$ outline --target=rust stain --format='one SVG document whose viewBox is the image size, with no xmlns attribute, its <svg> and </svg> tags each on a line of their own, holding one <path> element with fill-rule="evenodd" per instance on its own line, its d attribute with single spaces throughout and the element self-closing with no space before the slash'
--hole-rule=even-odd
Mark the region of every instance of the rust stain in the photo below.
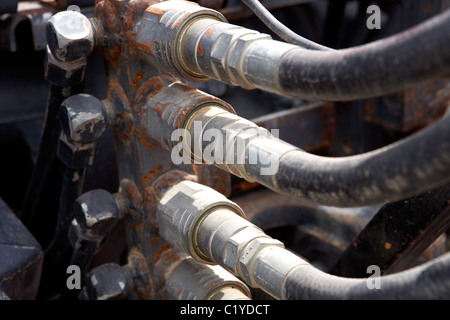
<svg viewBox="0 0 450 320">
<path fill-rule="evenodd" d="M 146 174 L 144 175 L 143 180 L 145 184 L 151 183 L 155 178 L 158 174 L 162 172 L 163 168 L 160 164 L 159 166 L 158 166 L 151 170 Z"/>
<path fill-rule="evenodd" d="M 168 107 L 168 106 L 172 106 L 172 103 L 169 102 L 165 103 L 157 102 L 155 107 L 151 109 L 153 109 L 156 112 L 162 117 L 164 112 Z"/>
<path fill-rule="evenodd" d="M 159 91 L 163 88 L 164 88 L 165 83 L 163 78 L 158 76 L 159 77 L 153 77 L 148 80 L 143 82 L 137 91 L 136 96 L 136 100 L 138 103 L 142 103 L 144 99 Z"/>
<path fill-rule="evenodd" d="M 176 29 L 178 29 L 182 23 L 183 22 L 192 14 L 188 12 L 187 13 L 183 15 L 183 16 L 179 18 L 174 21 L 175 24 L 172 24 L 172 27 Z"/>
<path fill-rule="evenodd" d="M 162 246 L 153 254 L 152 258 L 155 262 L 156 261 L 161 257 L 162 253 L 163 253 L 172 247 L 168 244 L 163 246 Z"/>
<path fill-rule="evenodd" d="M 249 191 L 254 189 L 260 186 L 260 184 L 256 182 L 252 183 L 245 181 L 244 181 L 237 183 L 233 184 L 232 189 L 232 193 L 239 192 Z"/>
<path fill-rule="evenodd" d="M 161 242 L 161 239 L 159 237 L 157 229 L 158 229 L 155 212 L 155 207 L 157 202 L 156 195 L 153 189 L 148 187 L 143 190 L 142 195 L 144 205 L 147 219 L 147 230 L 151 236 L 149 238 L 149 244 L 156 244 Z"/>
<path fill-rule="evenodd" d="M 198 54 L 201 56 L 203 56 L 203 50 L 201 42 L 201 39 L 200 39 L 197 49 Z"/>
<path fill-rule="evenodd" d="M 197 91 L 199 90 L 195 88 L 185 84 L 181 83 L 179 83 L 179 87 L 185 92 L 193 91 Z"/>
<path fill-rule="evenodd" d="M 143 125 L 140 125 L 136 127 L 135 133 L 137 137 L 139 145 L 145 148 L 150 152 L 155 148 L 155 144 L 153 142 L 149 137 L 146 129 Z"/>
<path fill-rule="evenodd" d="M 156 244 L 162 243 L 161 242 L 161 238 L 157 237 L 152 237 L 149 239 L 149 243 Z"/>
<path fill-rule="evenodd" d="M 154 15 L 158 17 L 158 20 L 161 20 L 166 11 L 160 8 L 154 7 L 148 7 L 145 11 L 150 14 Z"/>
<path fill-rule="evenodd" d="M 125 17 L 124 23 L 124 27 L 128 30 L 130 30 L 134 28 L 136 17 L 136 11 L 137 11 L 135 7 L 136 2 L 132 2 L 127 5 L 129 5 L 131 10 L 128 10 L 127 14 Z"/>
<path fill-rule="evenodd" d="M 134 126 L 132 120 L 132 116 L 128 113 L 123 112 L 121 113 L 117 113 L 116 118 L 116 135 L 120 137 L 120 141 L 123 143 L 129 143 L 132 137 L 133 133 L 133 128 Z"/>
<path fill-rule="evenodd" d="M 141 208 L 143 207 L 143 204 L 141 195 L 139 191 L 134 182 L 130 181 L 122 186 L 124 187 L 123 188 L 126 193 L 127 197 L 134 207 Z"/>
<path fill-rule="evenodd" d="M 137 88 L 144 77 L 145 76 L 145 72 L 143 71 L 141 71 L 136 74 L 136 75 L 132 80 L 130 85 L 132 89 L 133 88 Z"/>
<path fill-rule="evenodd" d="M 209 27 L 205 32 L 205 35 L 212 35 L 214 30 L 214 26 Z"/>
</svg>

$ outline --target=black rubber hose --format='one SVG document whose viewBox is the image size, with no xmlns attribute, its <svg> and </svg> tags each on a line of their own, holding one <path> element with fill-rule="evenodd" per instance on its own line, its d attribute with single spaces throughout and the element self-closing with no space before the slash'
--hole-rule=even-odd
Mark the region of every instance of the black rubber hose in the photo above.
<svg viewBox="0 0 450 320">
<path fill-rule="evenodd" d="M 314 42 L 299 35 L 287 27 L 273 16 L 258 0 L 240 0 L 245 4 L 252 10 L 255 14 L 265 25 L 282 39 L 289 43 L 294 44 L 307 49 L 316 50 L 334 50 L 332 49 Z"/>
<path fill-rule="evenodd" d="M 277 81 L 280 91 L 287 95 L 298 96 L 303 98 L 338 101 L 362 99 L 392 93 L 426 80 L 450 75 L 450 9 L 449 9 L 410 29 L 391 37 L 353 48 L 335 51 L 311 51 L 300 48 L 289 52 L 282 58 L 278 68 Z"/>
<path fill-rule="evenodd" d="M 287 300 L 299 300 L 303 299 L 316 300 L 324 300 L 328 299 L 341 300 L 361 300 L 368 299 L 373 300 L 377 299 L 388 300 L 403 300 L 430 299 L 434 300 L 443 299 L 450 299 L 450 254 L 446 254 L 420 266 L 390 275 L 382 276 L 378 278 L 378 285 L 374 277 L 366 279 L 343 278 L 331 275 L 321 271 L 310 265 L 299 266 L 290 273 L 287 278 L 284 287 L 284 293 Z"/>
<path fill-rule="evenodd" d="M 397 201 L 414 196 L 444 185 L 450 182 L 450 114 L 448 111 L 443 117 L 432 125 L 395 143 L 373 151 L 358 155 L 346 157 L 327 157 L 317 156 L 298 149 L 284 153 L 278 160 L 278 171 L 273 175 L 261 175 L 259 165 L 248 165 L 248 171 L 251 176 L 262 184 L 278 192 L 286 194 L 325 205 L 346 207 L 361 206 Z"/>
</svg>

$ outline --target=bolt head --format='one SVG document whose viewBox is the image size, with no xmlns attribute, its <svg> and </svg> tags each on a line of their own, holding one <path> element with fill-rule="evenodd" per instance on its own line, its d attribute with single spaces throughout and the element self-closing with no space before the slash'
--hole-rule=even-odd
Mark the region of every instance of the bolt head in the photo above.
<svg viewBox="0 0 450 320">
<path fill-rule="evenodd" d="M 83 233 L 80 226 L 74 218 L 69 229 L 68 236 L 69 242 L 74 250 L 76 250 L 81 253 L 89 255 L 96 255 L 101 246 L 103 239 L 96 239 L 86 238 Z"/>
<path fill-rule="evenodd" d="M 106 263 L 95 268 L 86 275 L 85 288 L 85 296 L 91 300 L 120 300 L 126 298 L 128 290 L 128 281 L 125 272 L 120 265 L 113 263 Z"/>
<path fill-rule="evenodd" d="M 82 14 L 76 11 L 61 11 L 47 21 L 46 33 L 48 45 L 54 56 L 59 60 L 65 62 L 72 62 L 86 57 L 92 52 L 94 45 L 94 32 L 91 24 L 88 18 Z"/>
<path fill-rule="evenodd" d="M 258 255 L 260 251 L 267 247 L 274 246 L 284 248 L 284 244 L 276 239 L 273 239 L 267 236 L 262 236 L 251 241 L 244 249 L 240 257 L 239 262 L 237 268 L 238 273 L 245 281 L 249 285 L 253 287 L 259 286 L 254 282 L 252 274 L 252 270 L 255 259 Z"/>
<path fill-rule="evenodd" d="M 57 154 L 60 160 L 68 167 L 73 169 L 86 167 L 92 165 L 94 161 L 95 149 L 95 143 L 85 144 L 76 143 L 68 140 L 65 134 L 63 132 L 60 137 L 58 145 Z"/>
<path fill-rule="evenodd" d="M 59 115 L 62 129 L 67 137 L 72 141 L 77 143 L 84 144 L 95 142 L 99 139 L 106 129 L 107 125 L 107 112 L 103 103 L 94 96 L 86 94 L 77 94 L 66 99 L 61 105 Z"/>
<path fill-rule="evenodd" d="M 86 67 L 86 59 L 81 59 L 71 63 L 66 62 L 62 62 L 56 59 L 51 52 L 47 45 L 47 53 L 45 63 L 44 76 L 46 80 L 53 84 L 63 88 L 72 86 L 82 82 L 83 81 Z"/>
<path fill-rule="evenodd" d="M 256 33 L 251 33 L 249 34 L 245 34 L 241 36 L 236 40 L 232 39 L 236 42 L 235 43 L 230 52 L 228 56 L 229 57 L 228 64 L 228 73 L 236 84 L 244 88 L 251 89 L 255 87 L 246 80 L 246 76 L 243 71 L 241 67 L 241 59 L 244 55 L 246 50 L 255 42 L 261 40 L 270 40 L 271 38 L 269 35 Z"/>
<path fill-rule="evenodd" d="M 83 232 L 86 237 L 93 238 L 103 238 L 108 234 L 117 223 L 120 217 L 120 211 L 113 195 L 105 190 L 99 189 L 95 189 L 85 193 L 76 199 L 73 210 L 74 216 Z"/>
<path fill-rule="evenodd" d="M 264 235 L 263 231 L 255 226 L 249 226 L 239 231 L 230 237 L 224 250 L 224 264 L 229 270 L 233 270 L 233 272 L 237 273 L 237 267 L 240 253 L 245 246 L 254 239 L 263 235 Z"/>
</svg>

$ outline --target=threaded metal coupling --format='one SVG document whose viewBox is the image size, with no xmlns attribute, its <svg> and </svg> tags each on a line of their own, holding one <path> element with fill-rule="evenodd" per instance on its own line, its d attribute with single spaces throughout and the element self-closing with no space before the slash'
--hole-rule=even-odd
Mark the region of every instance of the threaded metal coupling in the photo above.
<svg viewBox="0 0 450 320">
<path fill-rule="evenodd" d="M 178 264 L 170 274 L 165 284 L 165 290 L 169 299 L 186 300 L 222 300 L 226 298 L 228 300 L 249 300 L 251 297 L 250 289 L 243 282 L 221 267 L 202 264 L 196 261 L 191 257 L 187 257 Z"/>
<path fill-rule="evenodd" d="M 160 71 L 175 74 L 181 74 L 182 77 L 194 81 L 199 81 L 206 80 L 207 77 L 198 75 L 194 77 L 190 72 L 186 72 L 180 65 L 180 44 L 185 33 L 192 23 L 199 20 L 210 19 L 217 21 L 226 21 L 225 17 L 217 11 L 202 7 L 195 3 L 186 1 L 163 1 L 150 6 L 146 9 L 136 35 L 136 40 L 138 47 L 143 52 L 146 59 L 155 67 Z"/>
<path fill-rule="evenodd" d="M 158 203 L 157 217 L 161 237 L 170 243 L 175 247 L 187 253 L 193 257 L 198 261 L 208 264 L 213 264 L 214 262 L 199 250 L 196 239 L 197 235 L 196 229 L 203 217 L 213 210 L 220 208 L 225 208 L 239 216 L 244 217 L 244 213 L 238 205 L 231 201 L 223 195 L 211 188 L 191 181 L 182 181 L 166 191 Z"/>
</svg>

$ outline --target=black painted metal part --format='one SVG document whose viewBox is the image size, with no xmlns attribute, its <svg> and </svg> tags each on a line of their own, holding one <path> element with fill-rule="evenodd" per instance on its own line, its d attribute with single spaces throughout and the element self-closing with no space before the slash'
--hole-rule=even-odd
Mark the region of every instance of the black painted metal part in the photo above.
<svg viewBox="0 0 450 320">
<path fill-rule="evenodd" d="M 153 0 L 58 0 L 32 1 L 0 0 L 0 247 L 0 300 L 111 300 L 216 299 L 450 299 L 450 205 L 450 133 L 449 129 L 450 83 L 450 0 L 393 1 L 319 0 L 260 1 L 278 21 L 291 30 L 289 38 L 300 39 L 307 49 L 286 43 L 263 23 L 241 0 L 200 0 L 194 2 Z M 198 163 L 198 151 L 217 156 L 225 145 L 225 163 Z M 369 266 L 379 267 L 382 290 L 368 288 Z M 368 28 L 369 4 L 380 8 L 380 29 Z M 277 172 L 266 176 L 259 161 L 277 156 Z M 272 131 L 269 137 L 254 137 L 251 128 Z M 187 141 L 194 143 L 177 154 L 172 147 Z M 244 156 L 232 148 L 234 142 L 243 142 Z M 199 136 L 195 136 L 195 120 L 201 120 Z M 221 140 L 215 134 L 235 130 Z M 184 130 L 182 138 L 171 136 L 177 130 Z M 185 151 L 182 164 L 173 161 Z M 67 285 L 69 280 L 81 285 L 75 288 Z M 259 151 L 257 163 L 249 161 Z M 206 129 L 215 129 L 212 140 Z M 228 163 L 232 157 L 244 163 Z"/>
</svg>

